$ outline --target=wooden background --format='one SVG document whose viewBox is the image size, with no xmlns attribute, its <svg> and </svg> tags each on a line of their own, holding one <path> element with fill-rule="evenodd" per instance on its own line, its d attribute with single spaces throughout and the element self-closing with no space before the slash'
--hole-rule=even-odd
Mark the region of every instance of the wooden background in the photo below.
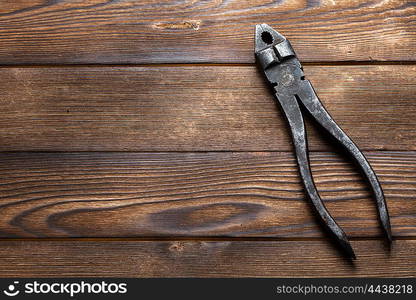
<svg viewBox="0 0 416 300">
<path fill-rule="evenodd" d="M 326 276 L 416 276 L 416 4 L 410 1 L 297 0 L 275 1 L 188 1 L 20 0 L 0 2 L 0 276 L 120 276 L 124 277 L 241 276 L 313 277 Z M 391 250 L 383 241 L 374 203 L 367 186 L 351 162 L 322 136 L 312 123 L 308 122 L 312 167 L 317 185 L 330 211 L 351 239 L 359 259 L 354 262 L 346 261 L 319 227 L 302 190 L 287 126 L 254 63 L 253 48 L 254 27 L 255 23 L 268 23 L 290 39 L 304 66 L 305 72 L 332 115 L 367 155 L 382 183 L 390 211 L 394 240 Z"/>
</svg>

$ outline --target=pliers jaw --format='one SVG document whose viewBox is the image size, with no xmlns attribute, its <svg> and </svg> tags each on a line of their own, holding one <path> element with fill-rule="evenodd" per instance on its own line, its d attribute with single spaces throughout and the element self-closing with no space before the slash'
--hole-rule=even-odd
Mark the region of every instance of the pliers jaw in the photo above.
<svg viewBox="0 0 416 300">
<path fill-rule="evenodd" d="M 282 35 L 266 24 L 256 25 L 255 42 L 255 53 L 257 61 L 262 69 L 269 85 L 273 88 L 274 95 L 285 115 L 290 127 L 298 165 L 304 189 L 315 210 L 325 226 L 334 236 L 346 255 L 351 258 L 356 257 L 346 235 L 327 210 L 319 195 L 314 182 L 310 166 L 303 113 L 308 113 L 316 120 L 319 125 L 338 141 L 357 163 L 369 183 L 374 195 L 377 205 L 380 221 L 388 240 L 392 240 L 389 216 L 383 192 L 376 175 L 364 155 L 354 143 L 333 119 L 324 107 L 315 92 L 310 82 L 305 78 L 302 67 L 289 41 Z"/>
</svg>

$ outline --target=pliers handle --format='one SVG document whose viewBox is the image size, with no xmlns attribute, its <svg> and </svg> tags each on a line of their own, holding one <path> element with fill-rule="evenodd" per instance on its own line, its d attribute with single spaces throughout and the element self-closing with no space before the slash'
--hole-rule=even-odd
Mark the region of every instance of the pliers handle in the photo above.
<svg viewBox="0 0 416 300">
<path fill-rule="evenodd" d="M 346 235 L 330 214 L 322 201 L 315 185 L 311 171 L 309 159 L 305 126 L 302 111 L 306 112 L 312 116 L 324 129 L 342 145 L 357 163 L 370 185 L 376 201 L 380 220 L 387 238 L 391 243 L 392 237 L 388 210 L 382 189 L 375 173 L 364 155 L 343 130 L 337 124 L 324 107 L 309 81 L 305 79 L 302 67 L 289 41 L 283 36 L 266 24 L 256 25 L 256 57 L 265 75 L 268 82 L 273 89 L 275 97 L 279 103 L 285 115 L 290 127 L 298 165 L 304 189 L 323 223 L 336 238 L 338 242 L 350 258 L 356 257 Z"/>
</svg>

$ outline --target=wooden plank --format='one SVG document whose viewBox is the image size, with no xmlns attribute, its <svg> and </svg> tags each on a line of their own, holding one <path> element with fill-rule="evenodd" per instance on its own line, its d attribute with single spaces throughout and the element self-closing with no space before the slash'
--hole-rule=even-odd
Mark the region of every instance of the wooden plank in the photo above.
<svg viewBox="0 0 416 300">
<path fill-rule="evenodd" d="M 322 229 L 318 224 L 304 195 L 294 158 L 292 153 L 216 153 L 3 153 L 0 158 L 0 237 L 167 237 L 177 236 L 196 237 L 279 237 L 283 238 L 323 236 Z M 316 183 L 329 210 L 350 237 L 368 237 L 381 236 L 374 201 L 362 179 L 351 164 L 338 155 L 327 153 L 311 153 L 311 162 Z M 394 237 L 416 236 L 416 152 L 370 152 L 368 157 L 380 179 L 385 192 L 390 212 Z"/>
<path fill-rule="evenodd" d="M 0 64 L 132 63 L 199 62 L 253 62 L 253 47 L 254 25 L 258 23 L 269 23 L 290 39 L 303 61 L 332 61 L 415 60 L 416 37 L 415 24 L 416 9 L 414 2 L 405 0 L 385 1 L 380 0 L 370 1 L 259 1 L 202 1 L 180 2 L 147 0 L 138 2 L 125 0 L 117 1 L 92 0 L 86 1 L 50 1 L 29 0 L 17 2 L 1 1 L 0 6 Z"/>
<path fill-rule="evenodd" d="M 351 241 L 358 256 L 357 260 L 352 263 L 345 260 L 328 240 L 300 241 L 74 241 L 0 241 L 0 276 L 5 277 L 175 277 L 412 277 L 416 276 L 416 240 L 396 240 L 390 252 L 380 240 L 358 241 Z"/>
<path fill-rule="evenodd" d="M 215 150 L 256 151 L 272 150 L 283 151 L 292 151 L 289 129 L 262 77 L 254 67 L 207 66 L 203 67 L 127 67 L 0 68 L 1 95 L 0 126 L 0 151 L 211 151 Z M 415 150 L 416 129 L 416 83 L 413 79 L 416 75 L 416 65 L 361 65 L 357 66 L 306 66 L 305 71 L 324 103 L 337 121 L 363 150 Z M 310 130 L 310 149 L 316 151 L 329 149 L 317 130 Z"/>
</svg>

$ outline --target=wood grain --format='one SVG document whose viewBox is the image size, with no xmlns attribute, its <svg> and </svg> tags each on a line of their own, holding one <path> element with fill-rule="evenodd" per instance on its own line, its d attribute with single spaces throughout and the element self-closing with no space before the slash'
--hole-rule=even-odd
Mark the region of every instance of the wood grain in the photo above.
<svg viewBox="0 0 416 300">
<path fill-rule="evenodd" d="M 28 0 L 24 1 L 0 1 L 0 64 L 21 64 L 112 63 L 222 62 L 254 62 L 253 47 L 254 25 L 258 23 L 269 23 L 290 39 L 303 61 L 354 61 L 415 60 L 416 37 L 415 24 L 416 9 L 414 2 L 404 0 L 384 1 L 380 0 L 364 1 L 303 1 L 299 0 L 285 1 L 156 1 L 99 0 L 78 1 L 52 1 Z"/>
<path fill-rule="evenodd" d="M 416 240 L 396 240 L 390 252 L 380 240 L 352 241 L 352 244 L 359 258 L 353 264 L 344 260 L 327 240 L 299 241 L 75 241 L 68 240 L 64 241 L 0 241 L 0 276 L 5 277 L 412 277 L 416 276 Z"/>
<path fill-rule="evenodd" d="M 304 237 L 320 237 L 325 235 L 315 219 L 303 192 L 293 154 L 284 152 L 216 153 L 3 153 L 0 159 L 0 237 L 170 237 L 174 236 L 193 237 L 278 237 L 283 238 Z M 344 161 L 342 156 L 329 153 L 311 153 L 311 162 L 316 183 L 329 210 L 350 237 L 368 237 L 381 236 L 374 201 L 362 179 L 348 161 Z M 394 237 L 416 236 L 416 152 L 370 152 L 368 157 L 380 179 L 389 206 Z"/>
<path fill-rule="evenodd" d="M 293 151 L 288 127 L 262 77 L 254 67 L 248 66 L 232 67 L 227 66 L 185 67 L 102 67 L 6 68 L 0 69 L 0 105 L 0 151 L 7 151 L 249 151 Z M 416 150 L 416 100 L 415 65 L 385 65 L 377 66 L 306 66 L 305 71 L 324 103 L 335 119 L 362 149 L 373 150 Z M 312 127 L 309 131 L 311 151 L 330 150 L 322 137 L 322 129 L 318 132 Z"/>
</svg>

